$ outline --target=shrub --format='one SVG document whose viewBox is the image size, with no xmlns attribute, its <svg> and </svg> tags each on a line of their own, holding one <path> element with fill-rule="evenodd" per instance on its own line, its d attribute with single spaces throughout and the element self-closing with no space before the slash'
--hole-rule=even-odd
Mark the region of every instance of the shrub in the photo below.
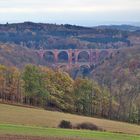
<svg viewBox="0 0 140 140">
<path fill-rule="evenodd" d="M 97 126 L 96 125 L 91 123 L 85 122 L 86 123 L 76 124 L 78 125 L 74 128 L 78 129 L 82 129 L 93 130 L 98 130 L 102 131 L 102 129 Z"/>
<path fill-rule="evenodd" d="M 70 121 L 62 120 L 59 125 L 59 128 L 70 128 L 71 130 L 72 126 L 72 125 Z"/>
</svg>

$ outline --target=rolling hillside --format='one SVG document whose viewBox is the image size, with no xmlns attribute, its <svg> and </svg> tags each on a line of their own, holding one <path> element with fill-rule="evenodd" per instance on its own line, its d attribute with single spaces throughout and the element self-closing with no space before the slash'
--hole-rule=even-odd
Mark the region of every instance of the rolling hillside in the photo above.
<svg viewBox="0 0 140 140">
<path fill-rule="evenodd" d="M 21 68 L 25 65 L 28 64 L 37 64 L 35 65 L 39 64 L 40 60 L 39 62 L 39 58 L 38 55 L 31 50 L 27 48 L 25 48 L 15 44 L 6 44 L 0 43 L 0 64 L 6 65 L 9 66 L 15 66 Z"/>
<path fill-rule="evenodd" d="M 64 113 L 47 111 L 42 109 L 31 108 L 15 106 L 3 104 L 0 104 L 0 111 L 1 109 L 0 118 L 0 124 L 6 124 L 21 125 L 32 126 L 47 127 L 54 128 L 52 127 L 57 127 L 61 120 L 66 120 L 70 121 L 74 124 L 80 123 L 83 122 L 90 122 L 94 124 L 107 131 L 112 132 L 116 132 L 130 134 L 139 134 L 140 136 L 140 126 L 126 123 L 113 121 L 103 119 L 99 119 L 95 118 L 85 117 L 69 114 Z"/>
</svg>

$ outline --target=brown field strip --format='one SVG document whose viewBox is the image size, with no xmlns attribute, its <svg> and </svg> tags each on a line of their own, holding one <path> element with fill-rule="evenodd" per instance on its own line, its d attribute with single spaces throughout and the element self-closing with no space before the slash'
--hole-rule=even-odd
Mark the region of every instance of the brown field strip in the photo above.
<svg viewBox="0 0 140 140">
<path fill-rule="evenodd" d="M 49 111 L 48 111 L 41 109 L 30 108 L 14 106 L 10 105 L 2 104 L 0 104 L 0 112 L 1 110 L 0 117 L 0 123 L 3 124 L 16 124 L 23 125 L 36 126 L 49 127 L 54 128 L 52 127 L 57 127 L 61 120 L 68 120 L 75 124 L 83 122 L 89 122 L 94 124 L 107 131 L 114 132 L 124 133 L 131 134 L 136 134 L 140 135 L 140 126 L 127 123 L 112 121 L 104 119 L 100 119 L 88 117 L 81 116 L 64 113 Z"/>
</svg>

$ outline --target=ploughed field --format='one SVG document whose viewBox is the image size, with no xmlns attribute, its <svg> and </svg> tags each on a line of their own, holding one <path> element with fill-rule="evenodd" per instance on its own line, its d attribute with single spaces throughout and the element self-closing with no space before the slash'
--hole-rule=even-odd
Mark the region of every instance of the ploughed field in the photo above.
<svg viewBox="0 0 140 140">
<path fill-rule="evenodd" d="M 47 111 L 42 109 L 35 108 L 31 108 L 16 106 L 4 104 L 0 104 L 0 140 L 24 140 L 28 139 L 29 140 L 60 140 L 58 139 L 65 140 L 84 140 L 88 139 L 99 140 L 140 140 L 140 126 L 127 123 L 113 121 L 102 119 L 93 118 L 63 113 L 51 111 Z M 75 130 L 61 129 L 57 128 L 61 120 L 66 120 L 71 121 L 73 125 L 79 123 L 85 122 L 89 122 L 94 124 L 106 131 L 104 132 L 93 131 L 85 130 Z"/>
</svg>

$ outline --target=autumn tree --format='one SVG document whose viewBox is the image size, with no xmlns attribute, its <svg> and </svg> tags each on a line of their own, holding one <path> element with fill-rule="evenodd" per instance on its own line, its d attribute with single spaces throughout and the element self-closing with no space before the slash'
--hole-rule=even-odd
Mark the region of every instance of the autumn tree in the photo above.
<svg viewBox="0 0 140 140">
<path fill-rule="evenodd" d="M 85 115 L 93 115 L 98 114 L 99 110 L 99 104 L 101 97 L 100 99 L 101 95 L 101 91 L 97 83 L 93 81 L 86 78 L 87 79 L 83 79 L 79 78 L 75 80 L 74 86 L 75 100 L 75 104 L 76 112 L 81 114 L 81 113 Z"/>
<path fill-rule="evenodd" d="M 15 67 L 5 67 L 7 66 L 0 65 L 0 98 L 3 100 L 15 102 L 21 102 L 22 99 L 21 86 L 20 71 Z"/>
<path fill-rule="evenodd" d="M 48 107 L 51 107 L 68 112 L 72 112 L 74 109 L 73 92 L 73 81 L 71 77 L 65 72 L 63 72 L 59 70 L 53 70 L 46 68 L 43 67 L 41 68 L 42 72 L 46 73 L 46 77 L 45 75 L 44 80 L 46 84 L 46 89 L 48 90 L 49 94 L 48 103 Z"/>
<path fill-rule="evenodd" d="M 44 77 L 44 73 L 42 73 L 39 69 L 39 67 L 32 65 L 27 65 L 25 68 L 25 69 L 23 73 L 22 78 L 24 82 L 24 86 L 22 87 L 24 87 L 25 95 L 25 103 L 27 103 L 33 105 L 44 105 L 46 103 L 48 95 L 48 92 L 45 86 L 45 83 L 43 79 Z"/>
</svg>

